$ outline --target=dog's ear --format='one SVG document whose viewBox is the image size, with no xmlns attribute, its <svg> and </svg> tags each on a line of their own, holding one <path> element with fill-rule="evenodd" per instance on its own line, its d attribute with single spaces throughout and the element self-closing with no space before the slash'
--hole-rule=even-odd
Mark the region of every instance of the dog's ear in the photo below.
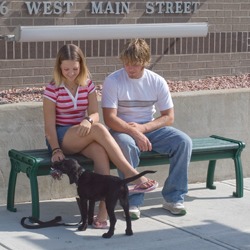
<svg viewBox="0 0 250 250">
<path fill-rule="evenodd" d="M 78 181 L 78 180 L 82 172 L 81 167 L 77 161 L 78 160 L 72 159 L 68 159 L 67 163 L 68 163 L 67 173 L 68 175 L 70 184 L 76 183 L 77 185 Z"/>
<path fill-rule="evenodd" d="M 81 175 L 81 171 L 80 173 L 79 169 L 72 169 L 68 174 L 70 184 L 76 183 L 77 185 L 80 175 Z"/>
<path fill-rule="evenodd" d="M 75 179 L 73 175 L 68 175 L 70 184 L 77 183 L 76 177 Z"/>
</svg>

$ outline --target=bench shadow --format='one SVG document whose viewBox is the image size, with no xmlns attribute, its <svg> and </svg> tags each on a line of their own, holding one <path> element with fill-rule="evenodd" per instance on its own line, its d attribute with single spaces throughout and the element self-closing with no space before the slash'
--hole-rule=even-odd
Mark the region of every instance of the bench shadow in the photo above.
<svg viewBox="0 0 250 250">
<path fill-rule="evenodd" d="M 45 221 L 53 219 L 57 216 L 61 216 L 61 214 L 67 215 L 67 218 L 62 218 L 63 222 L 70 223 L 76 223 L 80 221 L 80 214 L 78 206 L 75 197 L 68 199 L 47 201 L 40 201 L 40 220 Z M 218 193 L 216 196 L 212 196 L 216 190 L 210 190 L 205 187 L 197 187 L 195 188 L 189 188 L 189 192 L 185 197 L 185 203 L 191 202 L 195 200 L 220 200 L 233 199 L 231 198 L 238 199 L 232 195 L 224 196 L 218 196 Z M 145 193 L 144 202 L 142 206 L 154 206 L 158 203 L 160 205 L 164 203 L 164 200 L 161 193 L 161 188 L 154 192 Z M 19 211 L 26 211 L 26 214 L 23 216 L 31 216 L 32 203 L 18 203 L 14 205 L 17 209 L 17 213 L 12 213 L 17 215 Z M 193 195 L 198 191 L 209 190 L 209 196 L 205 196 L 204 194 L 200 195 L 201 194 Z M 122 209 L 118 201 L 116 208 L 118 210 Z M 55 204 L 57 208 L 56 213 L 52 213 Z M 96 204 L 96 212 L 97 210 L 97 203 Z M 51 213 L 48 213 L 49 210 Z M 208 194 L 208 192 L 205 193 Z"/>
<path fill-rule="evenodd" d="M 187 202 L 191 202 L 195 200 L 214 200 L 229 199 L 233 198 L 238 199 L 235 197 L 232 196 L 234 195 L 222 196 L 213 196 L 213 195 L 216 190 L 212 190 L 208 189 L 205 187 L 201 187 L 197 188 L 190 188 L 188 193 L 185 197 L 185 203 Z M 164 202 L 164 200 L 161 194 L 161 191 L 154 191 L 156 192 L 147 193 L 145 194 L 144 205 L 147 206 L 158 204 L 163 204 Z M 192 195 L 196 192 L 194 191 L 200 191 L 202 190 L 206 191 L 208 190 L 212 193 L 208 196 Z"/>
</svg>

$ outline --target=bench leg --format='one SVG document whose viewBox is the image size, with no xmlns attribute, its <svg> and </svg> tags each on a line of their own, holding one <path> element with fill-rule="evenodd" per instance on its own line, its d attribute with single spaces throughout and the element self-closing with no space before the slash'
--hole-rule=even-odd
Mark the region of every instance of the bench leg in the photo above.
<svg viewBox="0 0 250 250">
<path fill-rule="evenodd" d="M 38 184 L 37 178 L 36 174 L 32 173 L 29 175 L 30 183 L 31 192 L 32 200 L 32 217 L 38 219 L 39 219 L 40 215 L 39 195 Z"/>
<path fill-rule="evenodd" d="M 240 157 L 236 157 L 234 160 L 235 167 L 236 185 L 236 192 L 233 192 L 233 196 L 239 198 L 243 197 L 243 175 L 241 159 Z M 207 178 L 206 187 L 210 189 L 216 189 L 216 186 L 213 184 L 214 180 L 214 174 L 215 170 L 216 162 L 217 161 L 213 160 L 209 162 L 208 170 L 207 174 Z"/>
<path fill-rule="evenodd" d="M 17 176 L 18 172 L 16 171 L 15 164 L 12 160 L 11 162 L 11 169 L 9 179 L 7 195 L 7 210 L 11 211 L 12 212 L 16 212 L 17 210 L 14 206 L 15 192 Z"/>
<path fill-rule="evenodd" d="M 236 157 L 234 160 L 235 166 L 236 183 L 236 192 L 233 192 L 233 196 L 240 198 L 243 197 L 243 175 L 241 159 L 240 157 Z"/>
<path fill-rule="evenodd" d="M 216 189 L 216 186 L 212 183 L 214 183 L 214 175 L 216 163 L 216 160 L 210 160 L 209 162 L 207 174 L 206 187 L 210 189 Z"/>
</svg>

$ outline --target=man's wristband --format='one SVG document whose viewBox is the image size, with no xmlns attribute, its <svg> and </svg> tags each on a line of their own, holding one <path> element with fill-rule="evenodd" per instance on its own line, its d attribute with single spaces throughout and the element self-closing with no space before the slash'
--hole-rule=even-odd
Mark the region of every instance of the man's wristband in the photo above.
<svg viewBox="0 0 250 250">
<path fill-rule="evenodd" d="M 88 117 L 83 118 L 85 119 L 91 123 L 92 125 L 93 123 L 93 119 L 92 118 L 88 116 Z"/>
</svg>

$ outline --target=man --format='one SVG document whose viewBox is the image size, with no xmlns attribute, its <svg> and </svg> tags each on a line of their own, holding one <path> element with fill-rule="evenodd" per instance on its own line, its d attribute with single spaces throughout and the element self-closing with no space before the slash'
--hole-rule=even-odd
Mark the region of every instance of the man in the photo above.
<svg viewBox="0 0 250 250">
<path fill-rule="evenodd" d="M 134 39 L 126 45 L 120 56 L 120 58 L 123 64 L 123 68 L 112 73 L 104 80 L 102 95 L 102 104 L 104 121 L 109 128 L 111 133 L 121 148 L 125 156 L 132 166 L 136 168 L 139 163 L 139 158 L 140 152 L 153 150 L 159 153 L 169 155 L 170 157 L 170 165 L 169 174 L 165 182 L 162 190 L 162 194 L 165 201 L 162 207 L 175 215 L 185 215 L 186 211 L 184 204 L 184 197 L 188 190 L 188 182 L 187 171 L 190 160 L 192 148 L 192 140 L 183 132 L 171 127 L 174 121 L 174 112 L 172 98 L 166 81 L 159 75 L 147 69 L 151 59 L 150 48 L 144 39 Z M 140 219 L 140 206 L 142 205 L 144 196 L 141 192 L 140 194 L 134 194 L 129 197 L 130 211 L 130 215 L 132 219 Z M 160 113 L 159 117 L 153 118 L 157 107 Z"/>
</svg>

